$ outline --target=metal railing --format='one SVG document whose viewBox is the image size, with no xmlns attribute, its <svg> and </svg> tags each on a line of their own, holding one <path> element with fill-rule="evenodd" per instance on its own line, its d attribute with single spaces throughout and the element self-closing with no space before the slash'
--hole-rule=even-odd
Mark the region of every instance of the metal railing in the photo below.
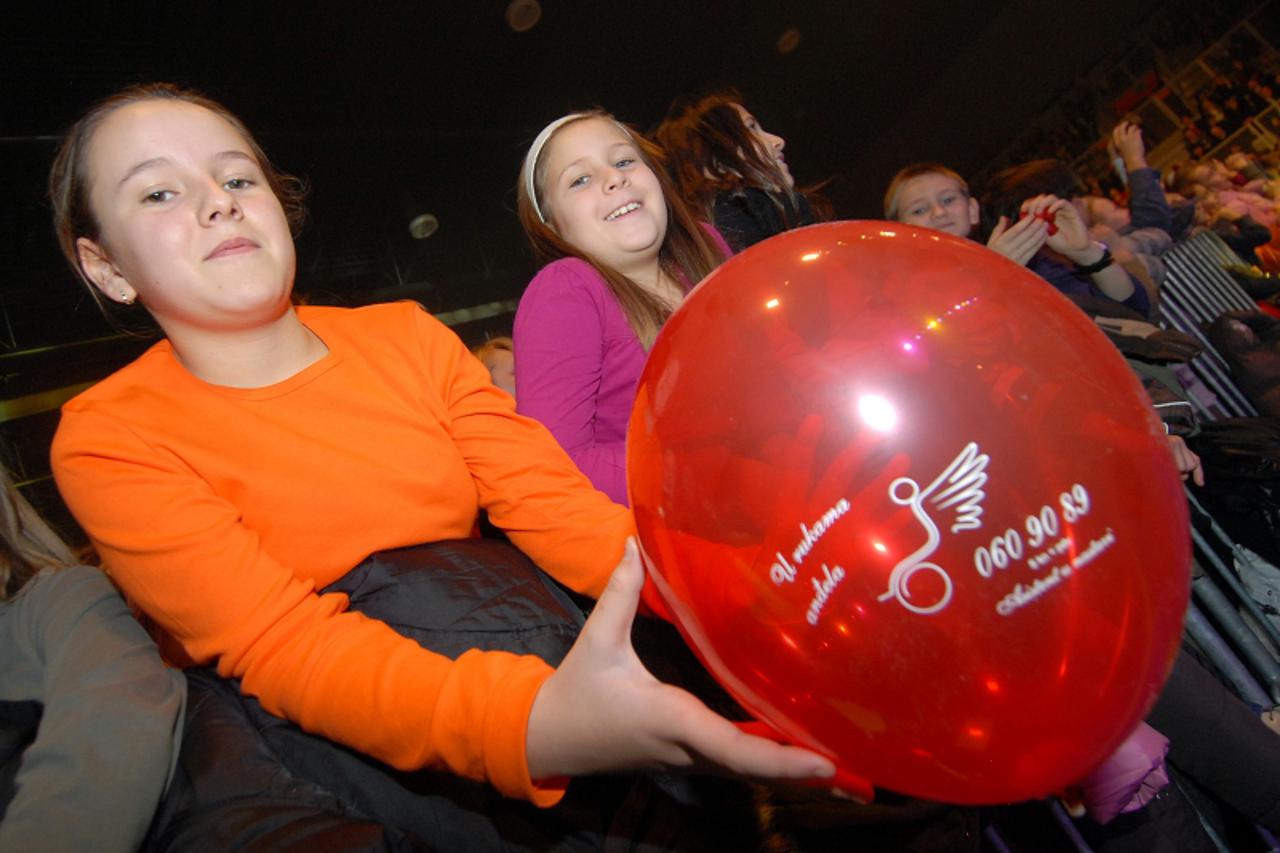
<svg viewBox="0 0 1280 853">
<path fill-rule="evenodd" d="M 1212 393 L 1214 399 L 1205 399 L 1191 390 L 1192 401 L 1203 417 L 1210 418 L 1257 416 L 1258 412 L 1232 379 L 1229 365 L 1208 339 L 1205 326 L 1226 311 L 1256 310 L 1256 305 L 1227 271 L 1226 267 L 1244 263 L 1215 233 L 1203 232 L 1173 247 L 1161 257 L 1169 271 L 1161 288 L 1158 312 L 1165 324 L 1197 338 L 1206 349 L 1190 363 L 1191 370 Z"/>
</svg>

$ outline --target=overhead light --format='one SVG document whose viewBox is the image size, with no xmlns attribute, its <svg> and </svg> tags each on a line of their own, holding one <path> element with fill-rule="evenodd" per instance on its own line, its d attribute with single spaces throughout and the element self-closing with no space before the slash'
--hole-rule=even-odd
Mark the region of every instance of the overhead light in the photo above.
<svg viewBox="0 0 1280 853">
<path fill-rule="evenodd" d="M 506 9 L 505 18 L 508 25 L 514 32 L 525 32 L 533 28 L 539 22 L 542 12 L 539 0 L 511 0 Z"/>
<path fill-rule="evenodd" d="M 858 412 L 864 423 L 872 430 L 883 433 L 892 432 L 897 424 L 899 418 L 895 406 L 881 394 L 861 394 L 857 401 Z"/>
<path fill-rule="evenodd" d="M 413 218 L 408 225 L 409 231 L 413 238 L 420 240 L 425 239 L 433 235 L 439 229 L 439 223 L 437 218 L 433 214 L 427 213 L 423 213 Z"/>
<path fill-rule="evenodd" d="M 780 35 L 776 45 L 776 49 L 780 55 L 786 55 L 794 51 L 798 46 L 801 40 L 801 34 L 799 29 L 793 27 L 786 30 Z"/>
</svg>

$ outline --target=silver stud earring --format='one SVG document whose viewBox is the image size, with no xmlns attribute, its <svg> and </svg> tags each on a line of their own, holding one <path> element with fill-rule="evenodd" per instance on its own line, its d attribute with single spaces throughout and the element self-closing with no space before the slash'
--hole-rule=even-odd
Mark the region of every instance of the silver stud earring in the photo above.
<svg viewBox="0 0 1280 853">
<path fill-rule="evenodd" d="M 121 302 L 126 305 L 132 305 L 134 301 L 134 297 L 130 296 L 125 290 L 121 289 L 119 292 Z"/>
</svg>

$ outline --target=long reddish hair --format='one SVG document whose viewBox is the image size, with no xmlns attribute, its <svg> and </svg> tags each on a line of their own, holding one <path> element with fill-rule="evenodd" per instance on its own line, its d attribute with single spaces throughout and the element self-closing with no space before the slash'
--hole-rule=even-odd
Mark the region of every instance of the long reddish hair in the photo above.
<svg viewBox="0 0 1280 853">
<path fill-rule="evenodd" d="M 717 195 L 739 193 L 747 189 L 759 189 L 768 192 L 785 217 L 786 209 L 779 198 L 786 197 L 793 212 L 800 209 L 799 197 L 807 193 L 792 188 L 775 159 L 761 149 L 739 112 L 743 99 L 737 91 L 711 93 L 697 99 L 678 99 L 653 135 L 665 153 L 668 168 L 684 199 L 709 219 Z"/>
</svg>

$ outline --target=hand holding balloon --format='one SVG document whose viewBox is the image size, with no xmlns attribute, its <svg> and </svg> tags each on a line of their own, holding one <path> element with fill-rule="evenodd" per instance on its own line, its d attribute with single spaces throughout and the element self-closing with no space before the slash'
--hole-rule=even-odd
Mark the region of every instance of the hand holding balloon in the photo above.
<svg viewBox="0 0 1280 853">
<path fill-rule="evenodd" d="M 748 733 L 710 711 L 690 693 L 657 681 L 643 666 L 630 644 L 630 633 L 644 577 L 634 540 L 628 540 L 624 555 L 570 653 L 537 693 L 529 718 L 526 742 L 528 769 L 534 780 L 629 769 L 723 769 L 752 778 L 802 780 L 831 778 L 835 771 L 830 761 L 817 754 Z"/>
<path fill-rule="evenodd" d="M 840 768 L 902 793 L 960 803 L 1008 802 L 1047 795 L 1079 780 L 1123 740 L 1153 701 L 1177 647 L 1188 587 L 1186 508 L 1163 430 L 1123 359 L 1083 313 L 1033 275 L 971 242 L 896 223 L 830 223 L 781 234 L 734 257 L 694 290 L 661 332 L 642 376 L 628 434 L 628 481 L 644 555 L 679 629 L 707 667 L 745 708 L 794 742 L 834 758 Z M 1042 196 L 1029 212 L 1057 215 L 1060 240 L 1076 237 L 1070 205 Z"/>
</svg>

